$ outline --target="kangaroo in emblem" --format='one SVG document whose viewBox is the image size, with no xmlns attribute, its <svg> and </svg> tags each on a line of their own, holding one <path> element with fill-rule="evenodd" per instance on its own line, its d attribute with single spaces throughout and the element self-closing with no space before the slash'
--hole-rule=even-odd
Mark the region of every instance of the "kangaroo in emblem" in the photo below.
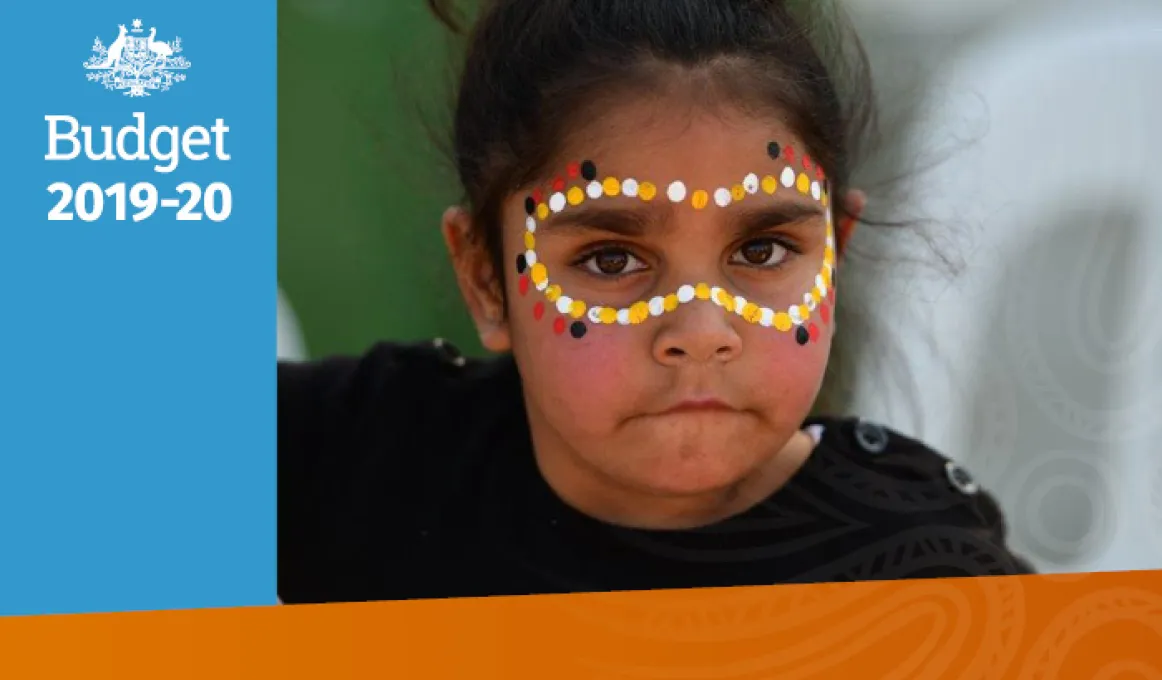
<svg viewBox="0 0 1162 680">
<path fill-rule="evenodd" d="M 127 41 L 127 28 L 124 24 L 118 26 L 120 32 L 116 40 L 108 47 L 105 60 L 100 64 L 93 67 L 102 69 L 109 68 L 115 68 L 120 65 L 121 57 Z"/>
</svg>

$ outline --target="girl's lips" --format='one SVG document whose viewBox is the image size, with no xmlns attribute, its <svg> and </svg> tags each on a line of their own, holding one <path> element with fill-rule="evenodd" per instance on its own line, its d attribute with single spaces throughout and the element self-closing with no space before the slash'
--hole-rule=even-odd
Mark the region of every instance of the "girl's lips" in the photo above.
<svg viewBox="0 0 1162 680">
<path fill-rule="evenodd" d="M 709 398 L 705 399 L 691 399 L 683 401 L 669 408 L 662 412 L 663 415 L 668 414 L 696 412 L 710 412 L 719 411 L 724 412 L 736 410 L 720 400 Z"/>
</svg>

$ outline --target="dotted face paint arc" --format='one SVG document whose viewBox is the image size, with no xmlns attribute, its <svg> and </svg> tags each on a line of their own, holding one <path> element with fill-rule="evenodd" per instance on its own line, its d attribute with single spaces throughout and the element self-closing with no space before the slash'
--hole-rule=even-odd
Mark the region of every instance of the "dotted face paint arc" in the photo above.
<svg viewBox="0 0 1162 680">
<path fill-rule="evenodd" d="M 794 149 L 771 141 L 766 150 L 773 160 L 783 160 L 788 164 L 778 176 L 749 174 L 738 183 L 713 189 L 691 188 L 678 180 L 660 188 L 649 181 L 608 177 L 601 179 L 593 161 L 570 164 L 567 175 L 575 181 L 579 175 L 584 185 L 569 187 L 564 178 L 556 177 L 547 195 L 539 189 L 525 199 L 526 223 L 523 237 L 525 249 L 515 260 L 521 296 L 527 295 L 530 287 L 541 293 L 551 308 L 555 307 L 559 316 L 554 321 L 554 332 L 561 336 L 567 327 L 572 338 L 582 339 L 587 333 L 586 321 L 595 326 L 638 325 L 694 302 L 710 302 L 743 318 L 746 322 L 792 334 L 798 344 L 805 345 L 821 339 L 822 331 L 811 319 L 817 311 L 823 324 L 829 324 L 834 296 L 834 275 L 837 264 L 833 222 L 828 189 L 822 168 L 805 155 L 798 158 L 803 170 L 797 171 L 792 165 L 796 160 Z M 689 203 L 696 210 L 704 210 L 711 204 L 724 208 L 761 192 L 771 196 L 781 190 L 791 190 L 810 197 L 824 207 L 826 219 L 826 247 L 822 266 L 800 303 L 775 310 L 703 282 L 687 284 L 668 294 L 637 302 L 625 308 L 607 307 L 572 298 L 558 285 L 551 282 L 549 269 L 538 259 L 536 251 L 537 226 L 551 216 L 582 203 L 607 197 L 623 196 L 649 202 L 661 197 L 675 204 Z M 534 305 L 534 318 L 541 320 L 545 309 L 544 301 Z"/>
</svg>

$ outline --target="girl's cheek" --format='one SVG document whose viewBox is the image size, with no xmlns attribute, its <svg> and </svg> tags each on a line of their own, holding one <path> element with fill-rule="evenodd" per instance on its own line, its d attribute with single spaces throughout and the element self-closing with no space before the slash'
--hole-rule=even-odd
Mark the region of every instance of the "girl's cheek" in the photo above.
<svg viewBox="0 0 1162 680">
<path fill-rule="evenodd" d="M 542 380 L 555 385 L 555 390 L 574 392 L 578 399 L 603 399 L 632 383 L 635 363 L 640 365 L 644 359 L 641 338 L 621 327 L 590 329 L 584 338 L 574 338 L 567 332 L 558 336 L 550 327 L 532 329 L 535 339 L 530 345 Z"/>
<path fill-rule="evenodd" d="M 820 386 L 830 358 L 831 336 L 830 327 L 817 338 L 802 346 L 794 337 L 794 332 L 780 332 L 764 328 L 752 328 L 744 346 L 744 354 L 753 353 L 748 363 L 750 368 L 758 376 L 762 391 L 770 395 L 777 395 L 797 401 L 804 399 L 812 400 Z"/>
</svg>

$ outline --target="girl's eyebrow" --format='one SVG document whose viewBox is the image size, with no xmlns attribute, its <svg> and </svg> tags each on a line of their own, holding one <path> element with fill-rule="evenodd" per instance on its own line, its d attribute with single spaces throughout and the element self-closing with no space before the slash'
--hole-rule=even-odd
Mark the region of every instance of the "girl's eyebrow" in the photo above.
<svg viewBox="0 0 1162 680">
<path fill-rule="evenodd" d="M 540 227 L 554 232 L 577 231 L 598 231 L 612 233 L 627 237 L 640 237 L 647 233 L 652 225 L 659 221 L 658 214 L 659 205 L 642 204 L 634 207 L 582 206 L 551 216 Z"/>
<path fill-rule="evenodd" d="M 654 226 L 664 222 L 665 211 L 670 206 L 661 203 L 653 205 L 644 204 L 632 207 L 592 206 L 581 206 L 551 216 L 540 227 L 553 233 L 571 231 L 595 231 L 611 233 L 626 237 L 643 237 Z M 757 233 L 781 226 L 824 217 L 824 210 L 817 205 L 806 205 L 795 201 L 775 204 L 749 207 L 727 208 L 707 208 L 707 210 L 724 210 L 731 214 L 728 219 L 736 225 L 736 231 L 743 235 Z"/>
<path fill-rule="evenodd" d="M 738 233 L 743 236 L 758 233 L 782 226 L 824 218 L 825 210 L 818 205 L 809 205 L 796 202 L 787 202 L 778 204 L 739 208 L 731 220 L 736 224 Z"/>
</svg>

